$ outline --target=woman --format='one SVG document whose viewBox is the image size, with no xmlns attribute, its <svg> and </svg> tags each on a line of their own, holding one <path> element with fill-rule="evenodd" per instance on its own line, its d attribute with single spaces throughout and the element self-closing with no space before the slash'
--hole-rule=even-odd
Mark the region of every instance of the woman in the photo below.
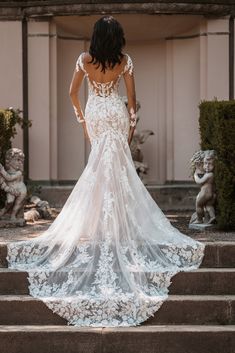
<svg viewBox="0 0 235 353">
<path fill-rule="evenodd" d="M 181 271 L 188 271 L 198 268 L 203 258 L 205 246 L 181 233 L 173 227 L 156 204 L 136 173 L 129 146 L 131 142 L 136 123 L 136 104 L 133 65 L 130 55 L 121 53 L 125 42 L 122 27 L 112 16 L 106 16 L 97 21 L 94 27 L 89 53 L 82 53 L 77 61 L 70 89 L 70 94 L 78 122 L 82 124 L 86 138 L 91 142 L 91 150 L 87 165 L 60 213 L 45 233 L 33 240 L 8 244 L 8 267 L 28 271 L 29 289 L 31 295 L 40 299 L 56 313 L 65 318 L 69 324 L 80 326 L 129 326 L 138 325 L 156 312 L 167 298 L 172 276 Z M 85 76 L 90 90 L 84 115 L 77 94 Z M 125 82 L 128 100 L 128 110 L 118 93 L 118 84 L 123 77 Z"/>
</svg>

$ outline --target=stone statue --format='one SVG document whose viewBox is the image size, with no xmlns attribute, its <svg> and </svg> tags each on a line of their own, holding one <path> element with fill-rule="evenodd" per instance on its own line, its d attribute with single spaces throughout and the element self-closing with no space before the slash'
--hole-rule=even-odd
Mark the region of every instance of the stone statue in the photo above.
<svg viewBox="0 0 235 353">
<path fill-rule="evenodd" d="M 151 130 L 141 130 L 143 131 L 139 132 L 136 126 L 130 146 L 131 153 L 135 167 L 137 173 L 142 180 L 143 182 L 144 175 L 146 175 L 149 168 L 147 164 L 145 163 L 144 162 L 144 157 L 142 151 L 141 146 L 147 139 L 150 135 L 154 135 L 154 132 Z M 139 121 L 139 117 L 138 112 L 140 108 L 140 104 L 138 100 L 136 106 L 137 121 L 137 125 Z M 123 100 L 127 107 L 127 105 L 128 101 L 126 95 L 125 97 L 124 95 Z"/>
<path fill-rule="evenodd" d="M 34 195 L 30 197 L 29 202 L 26 206 L 26 212 L 24 212 L 24 217 L 27 222 L 33 223 L 39 220 L 40 219 L 45 219 L 47 220 L 52 219 L 53 215 L 52 209 L 51 209 L 49 204 L 48 201 L 42 200 L 37 196 Z"/>
<path fill-rule="evenodd" d="M 0 211 L 0 220 L 7 220 L 11 221 L 11 224 L 20 225 L 25 225 L 24 214 L 24 204 L 27 194 L 27 190 L 23 180 L 23 176 L 24 154 L 20 149 L 16 148 L 11 148 L 6 152 L 5 159 L 5 164 L 6 170 L 1 163 L 0 166 L 0 188 L 6 192 L 6 199 L 5 206 Z"/>
<path fill-rule="evenodd" d="M 214 171 L 214 162 L 216 155 L 214 150 L 209 150 L 205 151 L 199 151 L 194 154 L 191 160 L 191 165 L 193 170 L 193 174 L 195 182 L 199 185 L 201 189 L 196 198 L 196 212 L 192 216 L 190 221 L 190 225 L 198 225 L 207 226 L 212 225 L 216 221 L 214 204 L 216 199 L 213 169 Z M 193 229 L 193 226 L 189 227 Z"/>
<path fill-rule="evenodd" d="M 52 219 L 52 211 L 48 202 L 49 201 L 42 200 L 37 196 L 33 196 L 30 198 L 30 202 L 34 204 L 36 208 L 37 211 L 39 212 L 40 218 L 47 219 Z"/>
<path fill-rule="evenodd" d="M 142 180 L 144 175 L 146 175 L 149 168 L 147 164 L 145 163 L 144 162 L 144 158 L 141 147 L 141 143 L 142 145 L 150 135 L 154 135 L 154 132 L 150 130 L 142 130 L 140 133 L 136 128 L 135 130 L 130 147 L 131 152 L 137 174 L 139 175 Z"/>
</svg>

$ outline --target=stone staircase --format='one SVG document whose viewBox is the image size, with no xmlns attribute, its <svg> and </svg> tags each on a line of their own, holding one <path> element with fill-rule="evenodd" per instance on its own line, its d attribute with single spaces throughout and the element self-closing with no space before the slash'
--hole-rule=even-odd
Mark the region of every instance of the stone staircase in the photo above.
<svg viewBox="0 0 235 353">
<path fill-rule="evenodd" d="M 208 242 L 203 263 L 200 269 L 190 272 L 181 272 L 173 278 L 168 299 L 154 316 L 140 326 L 125 328 L 80 328 L 66 325 L 66 321 L 51 311 L 40 301 L 28 295 L 27 273 L 7 269 L 6 257 L 6 244 L 0 243 L 0 353 L 118 353 L 235 353 L 235 242 L 227 242 Z"/>
</svg>

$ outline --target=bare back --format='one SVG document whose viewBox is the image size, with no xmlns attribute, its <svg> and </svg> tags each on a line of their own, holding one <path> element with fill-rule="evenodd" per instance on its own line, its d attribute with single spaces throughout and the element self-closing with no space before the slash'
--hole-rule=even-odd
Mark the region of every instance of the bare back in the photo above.
<svg viewBox="0 0 235 353">
<path fill-rule="evenodd" d="M 133 127 L 136 123 L 136 117 L 133 118 L 129 113 L 131 111 L 135 111 L 136 107 L 135 86 L 134 82 L 133 65 L 132 60 L 128 54 L 124 54 L 121 63 L 114 66 L 114 68 L 109 68 L 103 73 L 100 66 L 90 63 L 91 57 L 89 53 L 83 51 L 79 56 L 76 62 L 75 70 L 70 88 L 70 94 L 72 99 L 75 112 L 77 116 L 82 118 L 81 121 L 85 122 L 86 132 L 87 130 L 91 144 L 93 139 L 97 138 L 100 134 L 111 129 L 115 126 L 120 133 L 127 138 L 129 131 L 130 124 L 132 124 L 130 131 L 132 135 L 134 131 Z M 88 90 L 88 98 L 85 109 L 85 116 L 82 110 L 77 94 L 84 78 L 87 78 Z M 123 100 L 118 91 L 119 85 L 121 78 L 124 78 L 126 88 L 128 104 L 128 108 L 127 110 Z"/>
<path fill-rule="evenodd" d="M 82 58 L 83 60 L 83 66 L 91 81 L 94 81 L 100 83 L 107 83 L 111 81 L 115 82 L 124 71 L 126 65 L 128 60 L 126 55 L 123 57 L 120 64 L 116 64 L 113 68 L 109 68 L 105 70 L 105 73 L 101 71 L 101 64 L 98 68 L 97 66 L 99 65 L 91 63 L 90 64 L 91 59 L 91 55 L 88 53 L 84 53 Z"/>
</svg>

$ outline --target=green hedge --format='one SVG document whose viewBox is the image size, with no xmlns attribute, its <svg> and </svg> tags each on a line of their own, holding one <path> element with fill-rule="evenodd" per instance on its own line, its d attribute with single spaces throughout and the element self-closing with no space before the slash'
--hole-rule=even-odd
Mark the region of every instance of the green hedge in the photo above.
<svg viewBox="0 0 235 353">
<path fill-rule="evenodd" d="M 215 165 L 215 180 L 217 199 L 216 209 L 217 213 L 217 220 L 219 228 L 224 230 L 235 229 L 235 101 L 219 101 L 216 99 L 212 101 L 202 101 L 199 106 L 200 112 L 200 116 L 199 120 L 201 140 L 201 149 L 203 150 L 214 149 L 217 153 L 217 159 Z"/>
<path fill-rule="evenodd" d="M 3 165 L 6 151 L 10 148 L 12 147 L 11 139 L 16 135 L 16 125 L 19 124 L 22 126 L 23 122 L 23 118 L 20 116 L 21 112 L 20 110 L 15 110 L 10 108 L 8 109 L 1 109 L 0 112 L 0 161 Z"/>
<path fill-rule="evenodd" d="M 16 129 L 17 125 L 20 125 L 23 129 L 24 125 L 31 126 L 31 121 L 27 122 L 24 121 L 22 116 L 21 115 L 22 111 L 18 109 L 9 108 L 7 109 L 0 109 L 0 163 L 4 165 L 5 163 L 5 155 L 6 151 L 12 147 L 12 138 L 16 135 L 17 131 Z M 3 193 L 0 189 L 0 207 L 2 207 L 4 203 L 5 197 L 5 193 Z"/>
</svg>

